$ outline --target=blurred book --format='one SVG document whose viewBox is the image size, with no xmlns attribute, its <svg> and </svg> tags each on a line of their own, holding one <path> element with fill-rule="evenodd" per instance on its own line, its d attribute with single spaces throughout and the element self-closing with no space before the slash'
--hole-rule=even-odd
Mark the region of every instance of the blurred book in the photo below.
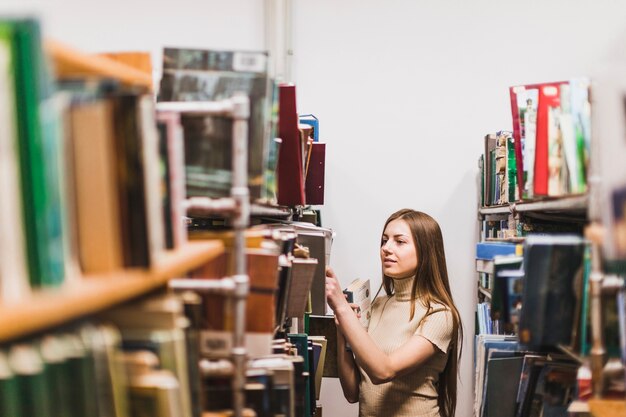
<svg viewBox="0 0 626 417">
<path fill-rule="evenodd" d="M 163 48 L 163 74 L 161 79 L 158 101 L 216 101 L 230 98 L 236 93 L 245 93 L 250 99 L 250 114 L 248 134 L 248 175 L 251 199 L 262 198 L 262 186 L 267 165 L 270 128 L 270 84 L 268 76 L 268 55 L 264 52 L 225 51 L 179 48 Z M 191 116 L 183 115 L 182 123 L 185 134 L 185 155 L 187 186 L 187 196 L 225 197 L 230 194 L 232 141 L 232 120 L 222 116 Z"/>
<path fill-rule="evenodd" d="M 526 238 L 524 249 L 524 261 L 523 304 L 520 318 L 519 333 L 521 342 L 533 346 L 573 346 L 579 343 L 578 334 L 582 304 L 584 245 L 583 238 L 573 235 L 531 235 Z"/>
</svg>

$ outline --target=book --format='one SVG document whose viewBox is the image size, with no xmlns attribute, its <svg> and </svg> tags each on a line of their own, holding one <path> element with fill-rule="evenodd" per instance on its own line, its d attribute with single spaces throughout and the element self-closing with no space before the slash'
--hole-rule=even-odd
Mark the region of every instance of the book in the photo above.
<svg viewBox="0 0 626 417">
<path fill-rule="evenodd" d="M 303 178 L 303 157 L 301 149 L 296 106 L 296 89 L 294 85 L 281 84 L 279 87 L 279 110 L 278 133 L 282 141 L 279 151 L 278 164 L 278 186 L 277 201 L 279 205 L 292 206 L 301 205 L 305 205 L 305 191 Z"/>
<path fill-rule="evenodd" d="M 522 245 L 520 244 L 504 242 L 480 242 L 476 244 L 476 259 L 489 260 L 493 259 L 497 255 L 520 255 L 522 250 Z"/>
<path fill-rule="evenodd" d="M 614 227 L 608 235 L 612 235 L 610 239 L 612 240 L 613 253 L 620 259 L 626 259 L 626 184 L 623 185 L 625 186 L 617 187 L 612 191 L 612 220 Z"/>
<path fill-rule="evenodd" d="M 326 341 L 326 353 L 324 366 L 322 370 L 323 377 L 338 378 L 337 357 L 337 331 L 334 316 L 330 315 L 309 315 L 309 337 L 323 337 Z"/>
<path fill-rule="evenodd" d="M 189 326 L 189 321 L 185 318 L 182 301 L 174 295 L 169 294 L 150 297 L 134 304 L 120 306 L 102 313 L 100 317 L 115 324 L 120 329 L 122 347 L 123 351 L 145 351 L 152 352 L 158 359 L 159 367 L 172 373 L 178 381 L 180 392 L 181 410 L 183 417 L 191 417 L 192 407 L 189 374 L 189 366 L 195 366 L 187 361 L 186 331 Z"/>
<path fill-rule="evenodd" d="M 315 367 L 315 383 L 316 399 L 319 400 L 321 391 L 322 382 L 322 378 L 324 373 L 327 351 L 328 343 L 327 339 L 323 336 L 313 336 L 309 334 L 309 339 L 313 341 L 314 344 L 318 344 L 320 346 L 320 350 Z"/>
<path fill-rule="evenodd" d="M 540 91 L 543 87 L 557 88 L 567 81 L 512 86 L 509 88 L 513 126 L 513 133 L 517 175 L 518 193 L 520 197 L 526 199 L 535 197 L 534 182 L 535 184 L 537 141 L 538 129 L 541 128 L 540 163 L 547 167 L 547 161 L 544 157 L 543 139 L 548 132 L 544 129 L 546 103 L 544 99 L 544 106 L 541 110 L 543 114 L 541 127 L 538 126 L 539 119 Z"/>
<path fill-rule="evenodd" d="M 163 49 L 163 73 L 160 83 L 158 101 L 216 101 L 230 98 L 236 93 L 242 92 L 250 98 L 250 114 L 248 134 L 248 180 L 251 198 L 256 199 L 261 198 L 263 177 L 267 166 L 270 126 L 270 103 L 271 95 L 268 71 L 268 56 L 266 52 L 243 51 L 226 51 L 168 47 Z M 183 116 L 183 128 L 185 132 L 185 155 L 188 196 L 197 195 L 212 197 L 223 197 L 229 195 L 231 176 L 232 120 L 221 116 Z"/>
<path fill-rule="evenodd" d="M 310 125 L 312 128 L 311 136 L 315 142 L 320 142 L 319 127 L 319 119 L 315 115 L 311 114 L 300 114 L 299 117 L 299 124 L 305 124 Z"/>
<path fill-rule="evenodd" d="M 311 146 L 305 181 L 305 200 L 308 205 L 324 205 L 324 200 L 325 165 L 326 147 L 326 143 L 315 142 Z"/>
<path fill-rule="evenodd" d="M 25 220 L 37 219 L 37 221 L 24 221 L 29 276 L 32 287 L 57 286 L 63 282 L 65 275 L 64 266 L 63 219 L 60 200 L 60 173 L 57 160 L 59 153 L 58 148 L 60 141 L 58 126 L 59 116 L 56 104 L 51 98 L 51 84 L 42 49 L 39 23 L 33 19 L 27 18 L 8 21 L 13 30 L 14 86 L 16 108 L 21 110 L 16 112 L 22 200 Z"/>
<path fill-rule="evenodd" d="M 71 135 L 72 153 L 74 157 L 75 177 L 76 217 L 79 251 L 79 258 L 82 270 L 86 273 L 108 272 L 121 269 L 125 266 L 122 236 L 121 210 L 119 198 L 120 188 L 116 173 L 116 160 L 112 105 L 107 99 L 91 99 L 87 100 L 76 100 L 69 110 L 69 128 Z"/>
<path fill-rule="evenodd" d="M 531 346 L 569 346 L 578 342 L 575 336 L 578 330 L 582 301 L 584 242 L 583 238 L 573 235 L 531 235 L 526 238 L 524 246 L 524 267 L 523 296 L 524 304 L 521 311 L 519 329 L 520 341 Z"/>
<path fill-rule="evenodd" d="M 318 259 L 311 259 L 293 258 L 291 261 L 291 270 L 289 288 L 287 298 L 286 313 L 286 317 L 294 317 L 300 319 L 304 317 L 305 312 L 313 279 L 319 263 Z"/>
<path fill-rule="evenodd" d="M 0 264 L 0 299 L 7 301 L 16 301 L 27 295 L 29 291 L 29 279 L 27 261 L 23 202 L 21 198 L 21 187 L 20 168 L 18 160 L 19 154 L 19 146 L 15 120 L 16 114 L 14 85 L 15 69 L 13 58 L 12 35 L 13 31 L 10 24 L 0 21 L 0 231 L 0 256 L 3 260 Z"/>
<path fill-rule="evenodd" d="M 343 292 L 346 296 L 347 302 L 358 305 L 357 311 L 360 315 L 359 321 L 364 328 L 368 328 L 371 315 L 371 302 L 370 279 L 364 279 L 354 279 Z"/>
<path fill-rule="evenodd" d="M 514 417 L 516 409 L 516 399 L 523 360 L 523 354 L 519 352 L 504 352 L 506 357 L 494 357 L 497 351 L 492 351 L 487 364 L 485 387 L 485 403 L 482 415 L 484 417 Z"/>
<path fill-rule="evenodd" d="M 474 416 L 480 416 L 484 406 L 486 392 L 485 387 L 485 378 L 487 369 L 489 354 L 491 350 L 498 350 L 515 351 L 519 350 L 519 344 L 517 338 L 513 336 L 485 334 L 476 335 L 475 341 L 476 345 L 474 361 L 475 367 L 475 378 L 474 385 L 475 389 L 474 406 Z"/>
<path fill-rule="evenodd" d="M 522 294 L 524 271 L 522 268 L 523 258 L 518 256 L 495 256 L 493 271 L 494 276 L 491 303 L 491 319 L 498 324 L 501 331 L 506 334 L 518 334 L 519 316 L 522 307 Z"/>
</svg>

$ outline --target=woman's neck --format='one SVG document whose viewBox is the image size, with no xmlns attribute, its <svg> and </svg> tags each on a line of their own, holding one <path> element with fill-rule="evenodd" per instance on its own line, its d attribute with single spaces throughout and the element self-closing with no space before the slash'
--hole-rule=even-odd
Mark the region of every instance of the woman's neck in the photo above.
<svg viewBox="0 0 626 417">
<path fill-rule="evenodd" d="M 410 277 L 398 279 L 394 278 L 393 280 L 395 298 L 399 301 L 410 301 L 411 297 L 411 292 L 413 283 L 415 276 L 410 276 Z"/>
</svg>

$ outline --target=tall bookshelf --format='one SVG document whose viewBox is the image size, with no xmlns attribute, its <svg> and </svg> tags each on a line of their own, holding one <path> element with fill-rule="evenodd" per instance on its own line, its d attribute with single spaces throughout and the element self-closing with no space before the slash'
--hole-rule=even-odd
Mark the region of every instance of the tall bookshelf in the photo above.
<svg viewBox="0 0 626 417">
<path fill-rule="evenodd" d="M 605 309 L 611 308 L 610 299 L 616 292 L 623 291 L 623 279 L 605 280 L 612 265 L 602 257 L 603 233 L 600 229 L 597 206 L 604 200 L 601 196 L 602 180 L 598 172 L 598 127 L 594 125 L 593 140 L 588 145 L 583 185 L 586 191 L 579 194 L 562 185 L 571 179 L 563 171 L 553 170 L 558 166 L 568 166 L 569 162 L 556 163 L 556 154 L 550 154 L 547 165 L 539 168 L 535 165 L 534 175 L 540 175 L 559 196 L 524 199 L 519 194 L 531 193 L 537 182 L 518 188 L 520 179 L 526 180 L 526 169 L 522 176 L 516 160 L 521 154 L 513 154 L 513 148 L 525 124 L 517 125 L 524 116 L 513 103 L 517 87 L 511 87 L 514 126 L 514 134 L 504 131 L 485 136 L 485 152 L 478 162 L 482 171 L 480 203 L 477 212 L 480 240 L 476 246 L 477 298 L 477 334 L 514 335 L 507 340 L 477 336 L 479 349 L 511 349 L 524 356 L 520 380 L 528 381 L 526 355 L 531 351 L 547 357 L 540 373 L 550 361 L 562 361 L 571 372 L 588 366 L 592 377 L 586 382 L 582 372 L 578 374 L 582 400 L 574 399 L 567 410 L 574 415 L 591 415 L 595 417 L 618 417 L 626 414 L 626 401 L 604 387 L 608 361 Z M 486 355 L 483 362 L 476 366 L 477 396 L 474 415 L 490 415 L 485 403 L 490 389 L 485 380 L 489 360 Z M 525 384 L 519 383 L 515 412 L 525 415 L 530 410 L 529 403 L 518 403 Z M 528 86 L 533 89 L 555 88 L 552 83 Z M 506 377 L 497 373 L 501 385 L 507 385 L 505 379 L 512 380 L 510 373 Z M 502 328 L 495 322 L 503 317 L 510 321 Z M 525 122 L 531 121 L 532 109 L 527 106 Z M 559 278 L 553 269 L 571 271 Z M 559 325 L 548 312 L 568 323 Z M 558 311 L 545 306 L 549 302 L 560 307 Z M 538 390 L 538 401 L 542 404 L 544 391 Z M 587 106 L 592 108 L 598 104 L 590 99 Z M 620 324 L 612 323 L 614 332 L 618 332 Z M 553 298 L 546 293 L 558 294 L 563 298 Z M 516 289 L 521 285 L 524 289 L 520 294 Z M 521 327 L 519 317 L 527 322 Z M 492 204 L 500 201 L 510 201 L 504 204 Z M 617 316 L 616 310 L 607 315 Z M 532 287 L 542 290 L 527 290 Z M 533 301 L 533 296 L 542 301 Z"/>
</svg>

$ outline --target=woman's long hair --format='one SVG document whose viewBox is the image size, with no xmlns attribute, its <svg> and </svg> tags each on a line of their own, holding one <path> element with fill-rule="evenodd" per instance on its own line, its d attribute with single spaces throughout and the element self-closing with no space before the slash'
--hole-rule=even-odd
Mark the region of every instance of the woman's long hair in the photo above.
<svg viewBox="0 0 626 417">
<path fill-rule="evenodd" d="M 440 304 L 445 306 L 450 310 L 453 321 L 453 330 L 450 344 L 448 349 L 449 355 L 446 365 L 440 376 L 437 388 L 439 409 L 442 417 L 453 417 L 456 409 L 458 366 L 462 351 L 463 331 L 459 313 L 453 301 L 448 278 L 442 233 L 438 224 L 432 217 L 422 212 L 409 209 L 402 209 L 392 214 L 386 221 L 383 232 L 391 221 L 399 219 L 404 220 L 410 228 L 415 244 L 418 263 L 416 274 L 411 290 L 410 321 L 414 317 L 416 299 L 428 309 L 424 317 L 420 319 L 418 326 L 430 315 L 441 309 L 434 310 L 433 304 Z M 388 296 L 393 294 L 393 279 L 383 274 L 383 285 Z"/>
</svg>

